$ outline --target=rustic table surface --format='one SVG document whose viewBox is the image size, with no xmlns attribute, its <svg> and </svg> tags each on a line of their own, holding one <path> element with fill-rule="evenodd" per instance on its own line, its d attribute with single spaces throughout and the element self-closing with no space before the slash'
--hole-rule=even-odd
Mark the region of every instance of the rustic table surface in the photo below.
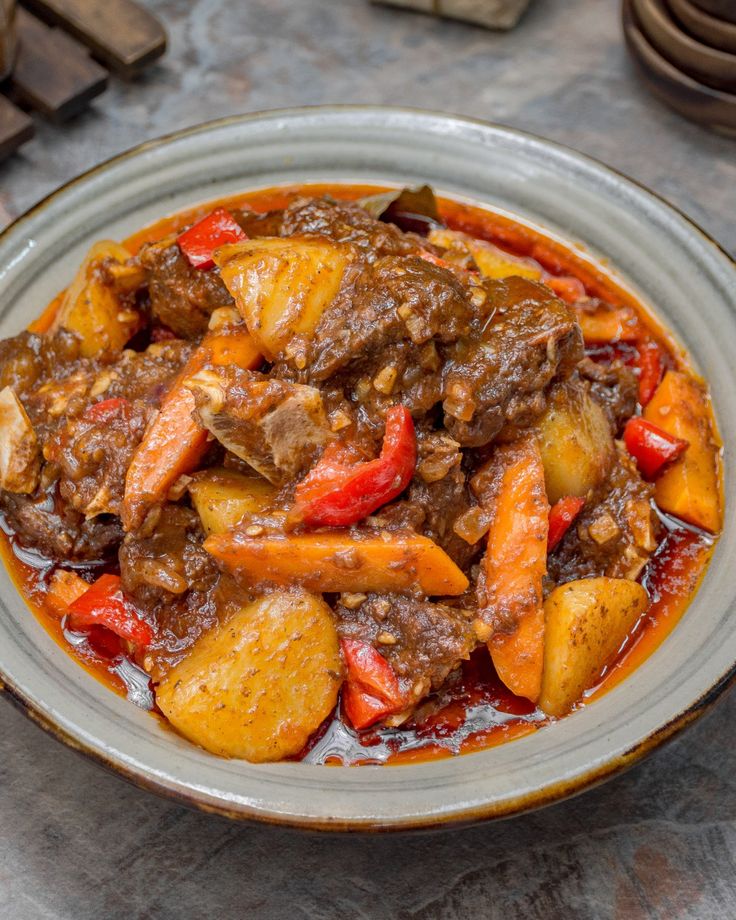
<svg viewBox="0 0 736 920">
<path fill-rule="evenodd" d="M 538 918 L 707 919 L 736 917 L 736 773 L 736 696 L 701 723 L 627 774 L 579 798 L 519 819 L 464 830 L 404 837 L 317 837 L 260 827 L 242 826 L 188 811 L 133 788 L 62 747 L 6 704 L 0 705 L 0 918 L 24 918 L 261 918 L 495 918 L 529 920 Z M 159 0 L 150 4 L 170 31 L 170 53 L 137 84 L 114 83 L 86 114 L 62 129 L 41 125 L 36 139 L 0 168 L 0 223 L 14 216 L 74 174 L 139 141 L 217 116 L 272 107 L 334 102 L 399 103 L 468 114 L 513 125 L 564 142 L 610 164 L 660 192 L 696 219 L 731 251 L 736 250 L 736 143 L 701 130 L 659 106 L 641 86 L 623 47 L 614 0 L 537 0 L 515 32 L 503 35 L 353 0 Z"/>
</svg>

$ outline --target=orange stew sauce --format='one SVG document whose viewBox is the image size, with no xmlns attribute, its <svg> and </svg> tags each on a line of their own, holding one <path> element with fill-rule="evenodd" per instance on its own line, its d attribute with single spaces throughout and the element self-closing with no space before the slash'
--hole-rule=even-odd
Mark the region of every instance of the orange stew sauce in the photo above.
<svg viewBox="0 0 736 920">
<path fill-rule="evenodd" d="M 342 721 L 338 710 L 325 722 L 296 759 L 329 765 L 385 763 L 398 764 L 431 760 L 482 750 L 531 733 L 553 720 L 527 700 L 512 695 L 497 678 L 486 649 L 480 647 L 465 664 L 457 678 L 421 705 L 409 723 L 398 729 L 374 727 L 358 733 Z M 711 558 L 715 537 L 661 514 L 667 533 L 640 579 L 649 592 L 651 604 L 597 685 L 586 693 L 578 708 L 595 700 L 626 678 L 653 653 L 674 628 L 698 587 Z M 448 227 L 488 241 L 514 255 L 535 259 L 551 276 L 572 276 L 583 284 L 586 294 L 635 311 L 635 323 L 645 339 L 656 341 L 664 351 L 668 366 L 690 371 L 685 354 L 665 329 L 658 325 L 632 293 L 624 289 L 582 251 L 508 217 L 466 204 L 439 198 L 441 216 Z M 121 662 L 118 643 L 110 643 L 102 627 L 84 637 L 65 631 L 62 624 L 44 605 L 49 567 L 46 561 L 16 545 L 12 537 L 0 530 L 0 553 L 25 599 L 47 631 L 93 675 L 118 692 L 155 713 L 155 706 L 147 675 L 125 660 Z M 350 200 L 388 190 L 378 186 L 311 184 L 248 192 L 198 206 L 161 220 L 122 241 L 134 253 L 146 242 L 158 240 L 200 219 L 217 206 L 265 211 L 283 208 L 297 197 L 328 194 L 334 198 Z M 40 333 L 49 329 L 61 299 L 60 293 L 28 329 Z M 623 347 L 615 342 L 589 349 L 591 357 L 612 355 Z"/>
</svg>

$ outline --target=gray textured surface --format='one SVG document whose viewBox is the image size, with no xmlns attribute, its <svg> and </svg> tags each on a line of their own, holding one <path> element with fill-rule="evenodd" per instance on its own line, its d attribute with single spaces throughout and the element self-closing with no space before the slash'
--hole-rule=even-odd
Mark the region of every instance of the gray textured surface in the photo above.
<svg viewBox="0 0 736 920">
<path fill-rule="evenodd" d="M 736 917 L 736 791 L 733 778 L 736 700 L 732 697 L 704 722 L 628 774 L 571 802 L 508 823 L 409 838 L 314 838 L 283 831 L 237 826 L 178 808 L 125 785 L 53 742 L 7 705 L 0 706 L 0 918 L 180 918 L 184 917 L 443 918 L 641 918 L 710 920 Z M 614 0 L 537 0 L 516 31 L 505 36 L 370 5 L 360 0 L 170 0 L 151 4 L 171 29 L 171 50 L 161 64 L 135 85 L 114 84 L 90 112 L 62 130 L 43 126 L 21 156 L 0 166 L 0 209 L 13 216 L 72 175 L 133 143 L 210 117 L 275 106 L 329 102 L 389 102 L 437 108 L 501 121 L 559 140 L 602 159 L 669 197 L 734 252 L 736 248 L 736 144 L 680 120 L 653 101 L 639 86 L 621 43 Z"/>
</svg>

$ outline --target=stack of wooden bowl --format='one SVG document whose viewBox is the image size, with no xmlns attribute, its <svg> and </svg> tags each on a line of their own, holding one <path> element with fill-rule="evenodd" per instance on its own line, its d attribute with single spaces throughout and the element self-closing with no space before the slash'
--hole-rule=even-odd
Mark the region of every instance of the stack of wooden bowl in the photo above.
<svg viewBox="0 0 736 920">
<path fill-rule="evenodd" d="M 736 0 L 623 0 L 623 25 L 628 48 L 638 64 L 647 85 L 661 100 L 689 119 L 730 134 L 736 134 Z"/>
</svg>

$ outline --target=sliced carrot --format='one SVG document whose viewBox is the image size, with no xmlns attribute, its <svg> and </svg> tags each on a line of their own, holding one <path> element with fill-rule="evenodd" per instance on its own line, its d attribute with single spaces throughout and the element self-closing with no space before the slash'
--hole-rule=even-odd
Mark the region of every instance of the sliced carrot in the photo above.
<svg viewBox="0 0 736 920">
<path fill-rule="evenodd" d="M 715 440 L 705 393 L 693 380 L 680 372 L 668 371 L 643 412 L 644 419 L 656 425 L 672 436 L 689 442 L 689 447 L 657 480 L 655 486 L 655 499 L 662 510 L 710 532 L 717 532 L 721 526 L 721 509 L 719 479 L 719 448 Z"/>
<path fill-rule="evenodd" d="M 549 506 L 544 483 L 544 470 L 540 451 L 535 437 L 530 435 L 516 442 L 498 447 L 482 475 L 493 486 L 484 501 L 491 518 L 479 592 L 479 616 L 498 629 L 487 644 L 500 679 L 515 694 L 536 701 L 540 693 L 544 650 L 544 621 L 542 583 L 546 570 Z"/>
<path fill-rule="evenodd" d="M 298 534 L 271 531 L 256 537 L 237 531 L 220 534 L 212 534 L 203 545 L 225 569 L 252 584 L 270 582 L 279 585 L 299 585 L 317 592 L 382 592 L 407 591 L 419 587 L 422 592 L 430 596 L 462 594 L 468 588 L 468 579 L 447 554 L 431 540 L 412 531 L 335 531 Z"/>
<path fill-rule="evenodd" d="M 605 307 L 592 312 L 581 309 L 574 310 L 586 344 L 593 344 L 637 341 L 641 337 L 642 329 L 639 321 L 633 309 L 626 307 L 613 309 Z"/>
<path fill-rule="evenodd" d="M 125 489 L 121 517 L 126 531 L 136 530 L 142 523 L 149 509 L 164 500 L 169 490 L 178 477 L 195 469 L 206 449 L 207 431 L 194 416 L 195 402 L 192 392 L 183 385 L 185 380 L 208 363 L 224 366 L 231 364 L 247 368 L 257 367 L 261 358 L 253 340 L 242 325 L 222 328 L 207 334 L 180 373 L 163 401 L 159 413 L 147 430 L 133 457 L 126 476 Z"/>
<path fill-rule="evenodd" d="M 75 572 L 71 571 L 58 569 L 51 578 L 45 598 L 45 605 L 50 612 L 60 617 L 64 616 L 68 611 L 68 606 L 88 591 L 91 585 Z"/>
</svg>

